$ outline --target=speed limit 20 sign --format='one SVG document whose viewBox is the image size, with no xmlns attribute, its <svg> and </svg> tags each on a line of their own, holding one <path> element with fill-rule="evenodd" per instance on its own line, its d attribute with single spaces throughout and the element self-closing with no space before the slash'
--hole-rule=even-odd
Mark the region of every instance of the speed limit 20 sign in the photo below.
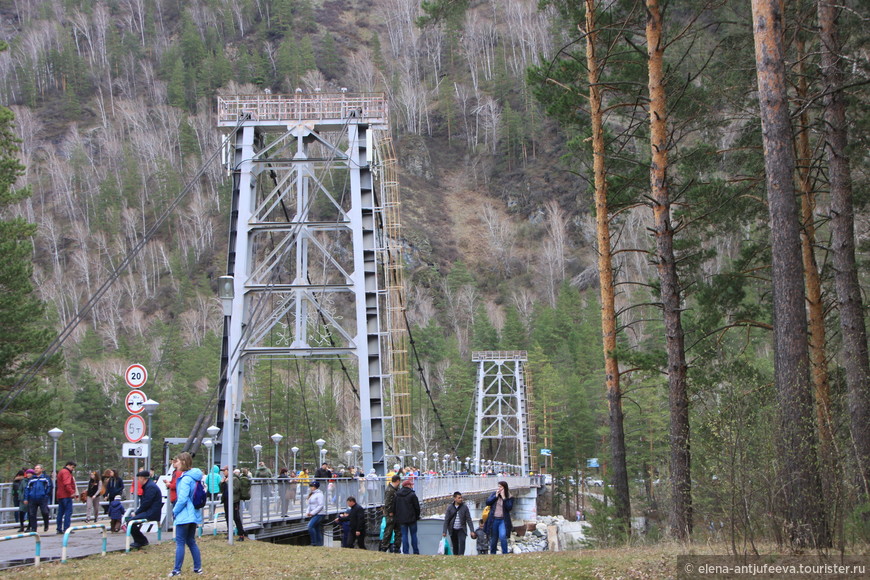
<svg viewBox="0 0 870 580">
<path fill-rule="evenodd" d="M 147 380 L 147 370 L 140 364 L 132 364 L 125 370 L 125 380 L 128 386 L 132 389 L 137 389 L 143 386 Z"/>
</svg>

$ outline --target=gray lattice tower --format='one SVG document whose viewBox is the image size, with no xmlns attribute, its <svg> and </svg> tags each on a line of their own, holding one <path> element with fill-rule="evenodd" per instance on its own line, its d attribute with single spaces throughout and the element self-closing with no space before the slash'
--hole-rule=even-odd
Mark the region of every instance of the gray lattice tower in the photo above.
<svg viewBox="0 0 870 580">
<path fill-rule="evenodd" d="M 474 463 L 476 470 L 481 471 L 483 441 L 487 439 L 499 440 L 495 456 L 488 459 L 505 463 L 519 465 L 523 475 L 528 474 L 529 443 L 528 422 L 524 373 L 524 364 L 527 360 L 527 351 L 478 351 L 472 353 L 472 361 L 478 362 L 478 378 L 476 390 L 476 404 L 474 450 Z"/>
<path fill-rule="evenodd" d="M 387 130 L 387 107 L 383 94 L 301 94 L 292 95 L 265 95 L 218 98 L 219 126 L 236 131 L 235 148 L 225 157 L 234 182 L 228 273 L 234 276 L 235 296 L 224 339 L 224 361 L 235 397 L 233 426 L 237 423 L 245 392 L 245 369 L 262 357 L 306 359 L 355 358 L 358 376 L 363 466 L 384 473 L 385 433 L 385 344 L 381 313 L 384 308 L 382 208 L 375 182 L 373 163 L 379 134 Z M 219 420 L 228 421 L 224 398 L 218 409 Z M 231 459 L 221 450 L 221 462 Z"/>
</svg>

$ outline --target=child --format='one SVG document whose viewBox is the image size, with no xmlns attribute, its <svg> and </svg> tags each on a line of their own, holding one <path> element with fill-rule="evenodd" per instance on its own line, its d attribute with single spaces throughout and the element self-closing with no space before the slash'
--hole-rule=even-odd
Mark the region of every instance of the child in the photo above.
<svg viewBox="0 0 870 580">
<path fill-rule="evenodd" d="M 115 499 L 110 503 L 108 515 L 111 520 L 111 532 L 119 532 L 121 529 L 121 525 L 124 514 L 124 507 L 119 499 Z"/>
<path fill-rule="evenodd" d="M 481 518 L 478 528 L 474 531 L 477 537 L 476 542 L 478 555 L 486 555 L 489 551 L 489 540 L 487 535 L 484 531 L 484 522 Z"/>
</svg>

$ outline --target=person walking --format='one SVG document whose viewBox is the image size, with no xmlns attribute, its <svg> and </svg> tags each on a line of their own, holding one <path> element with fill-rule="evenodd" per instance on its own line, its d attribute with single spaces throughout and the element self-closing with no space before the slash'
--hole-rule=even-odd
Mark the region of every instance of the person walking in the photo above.
<svg viewBox="0 0 870 580">
<path fill-rule="evenodd" d="M 175 533 L 176 549 L 174 566 L 169 576 L 180 576 L 185 554 L 185 546 L 190 550 L 193 561 L 193 573 L 202 574 L 201 554 L 196 541 L 196 535 L 197 527 L 203 523 L 202 509 L 194 507 L 194 494 L 197 486 L 202 486 L 203 474 L 201 470 L 192 466 L 192 456 L 186 452 L 182 452 L 178 457 L 180 469 L 183 473 L 176 482 L 177 500 L 173 508 L 173 514 L 175 525 Z"/>
<path fill-rule="evenodd" d="M 466 527 L 470 530 L 470 535 L 472 539 L 476 539 L 477 535 L 474 529 L 473 522 L 468 506 L 464 503 L 462 493 L 456 490 L 453 495 L 453 501 L 446 510 L 442 533 L 442 537 L 446 537 L 450 533 L 453 555 L 465 555 L 466 535 L 465 531 Z"/>
<path fill-rule="evenodd" d="M 91 471 L 90 474 L 87 487 L 85 494 L 86 512 L 86 523 L 91 521 L 91 517 L 93 517 L 93 522 L 97 524 L 100 507 L 100 491 L 102 483 L 98 471 Z"/>
<path fill-rule="evenodd" d="M 287 517 L 288 507 L 290 501 L 291 489 L 296 487 L 293 484 L 287 468 L 281 468 L 279 476 L 277 478 L 277 490 L 279 501 L 279 512 L 282 517 Z"/>
<path fill-rule="evenodd" d="M 247 539 L 241 516 L 241 481 L 235 471 L 232 484 L 233 498 L 233 523 L 240 542 Z M 232 529 L 228 520 L 229 516 L 228 478 L 229 470 L 227 466 L 223 466 L 222 473 L 223 478 L 220 484 L 220 491 L 224 509 L 225 519 L 227 520 L 228 534 L 232 533 Z"/>
<path fill-rule="evenodd" d="M 323 534 L 320 525 L 325 516 L 324 510 L 325 506 L 324 497 L 320 487 L 320 482 L 315 480 L 308 485 L 310 490 L 308 497 L 306 517 L 310 518 L 307 528 L 311 539 L 311 546 L 323 546 Z"/>
<path fill-rule="evenodd" d="M 19 533 L 24 531 L 25 519 L 25 515 L 26 511 L 23 503 L 24 499 L 23 494 L 26 486 L 27 476 L 24 469 L 18 471 L 14 477 L 11 486 L 12 490 L 13 506 L 19 509 L 15 514 L 15 521 L 19 523 Z"/>
<path fill-rule="evenodd" d="M 510 513 L 513 507 L 514 499 L 510 494 L 507 482 L 499 481 L 497 490 L 491 494 L 485 504 L 491 508 L 490 514 L 486 521 L 484 529 L 490 540 L 490 554 L 496 554 L 497 543 L 501 543 L 502 554 L 508 554 L 508 537 L 512 530 L 512 525 Z"/>
<path fill-rule="evenodd" d="M 485 524 L 482 518 L 479 522 L 478 528 L 475 531 L 477 537 L 476 542 L 477 551 L 478 555 L 484 555 L 488 554 L 489 550 L 489 544 L 488 537 L 484 529 Z"/>
<path fill-rule="evenodd" d="M 407 480 L 402 483 L 402 487 L 396 492 L 395 503 L 395 524 L 400 526 L 401 530 L 402 544 L 402 554 L 410 554 L 412 548 L 414 554 L 419 554 L 418 540 L 417 535 L 417 521 L 420 519 L 421 511 L 419 500 L 413 488 L 413 481 Z"/>
<path fill-rule="evenodd" d="M 346 499 L 348 510 L 339 515 L 335 522 L 344 524 L 348 523 L 348 533 L 347 537 L 343 539 L 342 547 L 347 548 L 354 548 L 355 543 L 359 549 L 366 549 L 365 544 L 365 533 L 366 529 L 365 512 L 362 507 L 358 504 L 355 497 L 351 496 Z"/>
<path fill-rule="evenodd" d="M 163 504 L 163 500 L 161 492 L 157 484 L 150 479 L 151 473 L 145 469 L 137 473 L 138 487 L 141 491 L 139 507 L 134 514 L 131 519 L 144 519 L 150 521 L 159 521 L 161 515 Z M 135 523 L 130 526 L 130 532 L 133 542 L 130 547 L 138 549 L 146 546 L 150 543 L 141 531 L 142 523 Z"/>
<path fill-rule="evenodd" d="M 64 467 L 58 472 L 56 480 L 57 484 L 56 496 L 57 504 L 57 534 L 63 534 L 70 526 L 74 499 L 78 494 L 74 474 L 74 470 L 77 465 L 75 461 L 67 461 Z"/>
<path fill-rule="evenodd" d="M 41 464 L 36 464 L 33 469 L 34 473 L 29 479 L 25 488 L 24 501 L 28 508 L 29 522 L 29 531 L 33 532 L 37 532 L 37 509 L 41 512 L 44 525 L 44 532 L 48 532 L 49 520 L 49 505 L 52 495 L 53 484 L 50 478 L 45 475 L 43 468 Z"/>
<path fill-rule="evenodd" d="M 382 552 L 399 552 L 393 539 L 396 526 L 395 521 L 395 498 L 400 482 L 400 476 L 394 473 L 387 486 L 384 496 L 382 512 L 385 521 L 385 525 L 379 549 Z"/>
<path fill-rule="evenodd" d="M 220 492 L 220 485 L 221 479 L 220 470 L 217 465 L 213 465 L 209 474 L 206 476 L 205 481 L 211 513 L 211 517 L 213 517 L 216 511 L 215 502 Z"/>
</svg>

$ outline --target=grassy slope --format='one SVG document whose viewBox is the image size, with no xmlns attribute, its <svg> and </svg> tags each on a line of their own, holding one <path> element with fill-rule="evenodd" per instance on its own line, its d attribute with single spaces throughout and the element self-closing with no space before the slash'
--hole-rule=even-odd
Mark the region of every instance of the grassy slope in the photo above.
<svg viewBox="0 0 870 580">
<path fill-rule="evenodd" d="M 674 575 L 677 546 L 663 546 L 613 549 L 482 557 L 410 556 L 392 555 L 368 551 L 286 546 L 254 541 L 227 546 L 225 538 L 205 537 L 200 540 L 205 578 L 233 579 L 280 578 L 377 578 L 426 579 L 474 578 L 478 579 L 579 578 L 613 579 L 620 578 L 666 578 Z M 10 572 L 8 576 L 37 576 L 47 578 L 104 579 L 165 577 L 172 568 L 175 542 L 168 541 L 142 551 L 129 554 L 115 553 L 70 561 L 66 564 L 52 563 L 42 565 L 38 572 L 29 567 Z M 183 570 L 183 577 L 194 577 L 189 552 Z"/>
</svg>

